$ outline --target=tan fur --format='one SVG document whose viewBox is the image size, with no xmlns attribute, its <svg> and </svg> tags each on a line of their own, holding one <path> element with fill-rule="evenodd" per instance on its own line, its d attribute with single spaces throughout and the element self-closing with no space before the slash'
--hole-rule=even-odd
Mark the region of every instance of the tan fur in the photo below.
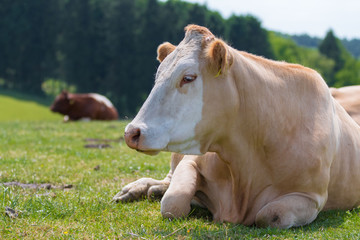
<svg viewBox="0 0 360 240">
<path fill-rule="evenodd" d="M 226 69 L 230 67 L 232 63 L 233 59 L 231 54 L 229 54 L 226 44 L 221 40 L 217 39 L 207 45 L 209 45 L 205 51 L 205 57 L 208 62 L 209 70 L 219 75 L 222 73 L 226 72 Z"/>
<path fill-rule="evenodd" d="M 157 60 L 160 62 L 162 62 L 169 54 L 175 50 L 176 46 L 175 46 L 168 42 L 166 42 L 160 45 L 159 46 L 157 50 Z"/>
<path fill-rule="evenodd" d="M 221 40 L 209 38 L 212 34 L 202 27 L 192 25 L 187 27 L 185 38 L 179 45 L 178 54 L 191 52 L 197 54 L 200 66 L 203 91 L 202 119 L 195 127 L 195 138 L 200 144 L 200 152 L 205 154 L 201 156 L 173 154 L 172 161 L 171 182 L 162 200 L 161 211 L 164 217 L 176 218 L 188 215 L 192 198 L 210 210 L 216 221 L 225 221 L 247 225 L 256 224 L 261 227 L 287 228 L 311 223 L 321 210 L 336 209 L 351 209 L 360 205 L 360 128 L 332 96 L 325 82 L 317 72 L 299 65 L 273 61 L 233 49 Z M 222 70 L 221 81 L 213 74 L 220 66 Z M 231 56 L 232 64 L 225 68 L 227 56 Z M 173 67 L 178 59 L 170 59 L 167 63 Z M 163 64 L 161 72 L 171 71 Z M 147 107 L 152 110 L 149 101 Z"/>
<path fill-rule="evenodd" d="M 194 33 L 196 34 L 200 34 L 201 35 L 205 37 L 203 38 L 210 37 L 214 37 L 214 35 L 205 27 L 200 26 L 192 24 L 190 24 L 185 27 L 185 29 L 186 35 L 190 35 Z"/>
<path fill-rule="evenodd" d="M 360 86 L 346 86 L 348 87 L 343 87 L 338 89 L 334 88 L 330 88 L 331 93 L 332 95 L 348 113 L 360 126 Z"/>
</svg>

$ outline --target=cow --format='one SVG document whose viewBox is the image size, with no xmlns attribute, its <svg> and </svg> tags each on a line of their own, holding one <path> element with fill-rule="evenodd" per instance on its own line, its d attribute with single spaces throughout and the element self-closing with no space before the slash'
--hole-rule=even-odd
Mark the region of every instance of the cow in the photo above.
<svg viewBox="0 0 360 240">
<path fill-rule="evenodd" d="M 124 187 L 113 199 L 117 201 L 135 200 L 144 194 L 164 192 L 161 202 L 161 212 L 164 218 L 186 217 L 189 213 L 192 199 L 210 210 L 214 220 L 263 227 L 287 228 L 309 224 L 315 219 L 320 211 L 334 209 L 351 209 L 360 205 L 360 128 L 332 96 L 326 83 L 316 71 L 296 64 L 273 61 L 232 48 L 222 40 L 214 36 L 207 28 L 195 25 L 185 27 L 185 36 L 178 46 L 163 42 L 158 48 L 158 59 L 160 63 L 155 78 L 155 85 L 137 115 L 125 128 L 125 141 L 129 147 L 146 154 L 154 155 L 161 151 L 176 152 L 172 156 L 172 169 L 165 180 L 141 179 Z"/>
<path fill-rule="evenodd" d="M 127 202 L 141 199 L 146 196 L 148 198 L 152 200 L 161 199 L 165 192 L 168 188 L 172 177 L 172 175 L 180 161 L 184 156 L 180 154 L 172 154 L 171 161 L 171 167 L 170 171 L 164 180 L 157 180 L 150 178 L 143 178 L 127 185 L 114 198 L 115 201 Z M 356 122 L 356 123 L 360 125 L 360 86 L 348 86 L 337 89 L 332 87 L 331 86 L 330 91 L 332 95 Z M 211 154 L 207 153 L 205 157 L 194 157 L 193 161 L 197 162 L 200 161 L 207 161 L 206 166 L 207 170 L 205 172 L 213 170 L 224 173 L 224 176 L 229 176 L 230 172 L 226 169 L 226 165 L 218 158 L 216 154 Z M 194 198 L 196 198 L 195 194 Z"/>
<path fill-rule="evenodd" d="M 62 91 L 55 99 L 53 103 L 50 107 L 51 111 L 59 113 L 64 115 L 64 121 L 73 120 L 87 119 L 94 120 L 118 120 L 118 114 L 116 109 L 111 102 L 111 101 L 104 96 L 95 93 L 81 94 L 77 94 L 69 93 L 66 91 Z"/>
<path fill-rule="evenodd" d="M 332 95 L 356 122 L 360 125 L 360 86 L 358 85 L 356 86 L 348 86 L 340 88 L 330 88 L 330 91 Z"/>
</svg>

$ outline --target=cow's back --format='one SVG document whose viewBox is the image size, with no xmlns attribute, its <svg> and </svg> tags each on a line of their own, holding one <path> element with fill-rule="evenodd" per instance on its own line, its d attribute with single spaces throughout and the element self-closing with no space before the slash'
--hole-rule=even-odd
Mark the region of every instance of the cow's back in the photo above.
<svg viewBox="0 0 360 240">
<path fill-rule="evenodd" d="M 117 111 L 110 101 L 105 97 L 101 95 L 93 93 L 89 94 L 87 94 L 83 97 L 86 99 L 85 101 L 90 103 L 91 101 L 91 106 L 93 109 L 94 114 L 91 118 L 98 120 L 114 120 L 118 119 L 118 115 Z"/>
<path fill-rule="evenodd" d="M 89 93 L 91 94 L 69 94 L 68 99 L 69 105 L 67 109 L 61 113 L 68 116 L 72 120 L 77 120 L 87 118 L 94 120 L 118 120 L 118 114 L 116 109 L 108 99 L 102 95 Z"/>
<path fill-rule="evenodd" d="M 360 86 L 346 86 L 348 87 L 343 87 L 338 89 L 334 88 L 330 88 L 331 93 L 332 95 L 340 104 L 353 119 L 360 125 Z"/>
</svg>

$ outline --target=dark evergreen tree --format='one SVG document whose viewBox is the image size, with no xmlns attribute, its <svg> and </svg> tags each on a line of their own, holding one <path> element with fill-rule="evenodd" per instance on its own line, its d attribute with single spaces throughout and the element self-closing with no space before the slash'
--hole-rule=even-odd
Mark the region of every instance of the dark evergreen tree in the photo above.
<svg viewBox="0 0 360 240">
<path fill-rule="evenodd" d="M 30 1 L 18 1 L 5 0 L 0 3 L 1 22 L 0 25 L 1 32 L 0 43 L 0 76 L 6 80 L 6 87 L 12 88 L 31 93 L 42 94 L 41 85 L 45 78 L 52 74 L 55 64 L 55 51 L 57 23 L 57 1 L 36 0 Z"/>
<path fill-rule="evenodd" d="M 332 30 L 329 30 L 327 34 L 323 41 L 320 43 L 319 47 L 319 51 L 323 54 L 329 58 L 334 60 L 335 62 L 334 71 L 336 72 L 340 70 L 340 69 L 344 67 L 344 60 L 342 57 L 342 53 L 339 41 L 336 38 Z"/>
<path fill-rule="evenodd" d="M 228 19 L 226 24 L 227 30 L 226 37 L 231 44 L 237 49 L 242 50 L 255 54 L 264 56 L 270 58 L 274 57 L 271 47 L 268 40 L 267 32 L 262 28 L 260 23 L 255 17 L 249 16 L 237 16 L 233 15 Z"/>
<path fill-rule="evenodd" d="M 137 34 L 139 23 L 136 17 L 136 13 L 135 2 L 132 0 L 123 0 L 121 1 L 113 1 L 109 6 L 108 14 L 107 43 L 109 51 L 109 63 L 107 69 L 107 75 L 106 80 L 103 85 L 103 90 L 106 94 L 117 106 L 121 115 L 132 114 L 139 104 L 139 98 L 134 96 L 141 90 L 137 86 L 142 79 L 137 76 L 143 72 L 138 69 L 140 63 L 137 60 L 137 47 L 138 45 Z"/>
<path fill-rule="evenodd" d="M 203 26 L 207 25 L 206 24 L 207 9 L 206 6 L 202 6 L 198 4 L 194 4 L 189 6 L 189 10 L 188 21 L 189 24 L 195 24 Z"/>
<path fill-rule="evenodd" d="M 101 4 L 100 6 L 101 1 L 79 0 L 77 1 L 70 1 L 65 5 L 63 23 L 63 39 L 61 48 L 64 58 L 65 78 L 67 82 L 77 85 L 77 89 L 82 92 L 97 91 L 99 90 L 105 79 L 107 60 L 106 43 L 105 18 Z"/>
<path fill-rule="evenodd" d="M 226 20 L 217 12 L 209 11 L 206 6 L 177 0 L 160 1 L 156 0 L 46 0 L 1 0 L 0 5 L 0 87 L 14 88 L 26 92 L 41 94 L 41 84 L 45 81 L 58 83 L 62 86 L 76 85 L 78 92 L 98 92 L 109 97 L 119 110 L 121 116 L 135 114 L 149 93 L 154 83 L 154 74 L 159 64 L 156 59 L 156 49 L 163 41 L 168 41 L 176 45 L 183 39 L 185 26 L 189 24 L 198 24 L 209 28 L 215 35 L 224 39 L 237 49 L 272 58 L 274 57 L 267 33 L 261 26 L 259 20 L 251 16 L 233 16 Z M 332 73 L 332 81 L 344 82 L 345 77 L 352 76 L 351 82 L 356 82 L 357 73 L 353 68 L 359 64 L 347 61 L 347 55 L 337 49 L 323 47 L 324 54 L 337 62 L 336 70 L 341 69 Z M 292 54 L 288 47 L 278 46 L 277 56 L 284 51 L 289 58 Z M 308 58 L 299 51 L 294 51 L 296 60 Z M 318 66 L 331 66 L 325 61 Z M 317 59 L 315 53 L 307 59 Z M 336 39 L 330 39 L 336 48 Z"/>
<path fill-rule="evenodd" d="M 184 27 L 189 23 L 188 18 L 189 12 L 188 8 L 189 8 L 188 3 L 182 1 L 176 0 L 167 0 L 164 4 L 160 6 L 161 15 L 160 16 L 163 27 L 163 31 L 162 33 L 164 40 L 173 43 L 171 44 L 177 45 L 182 39 L 184 35 Z"/>
<path fill-rule="evenodd" d="M 223 38 L 225 37 L 225 32 L 226 30 L 225 25 L 225 21 L 222 17 L 218 12 L 208 11 L 207 14 L 206 18 L 206 22 L 205 26 L 206 26 L 210 29 L 212 33 L 218 37 Z"/>
</svg>

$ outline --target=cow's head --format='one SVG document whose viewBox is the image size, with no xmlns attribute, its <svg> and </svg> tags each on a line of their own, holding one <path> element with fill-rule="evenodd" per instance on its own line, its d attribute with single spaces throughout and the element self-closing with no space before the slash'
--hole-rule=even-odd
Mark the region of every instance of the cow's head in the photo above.
<svg viewBox="0 0 360 240">
<path fill-rule="evenodd" d="M 155 84 L 150 94 L 135 118 L 125 129 L 125 139 L 129 147 L 148 154 L 155 154 L 160 151 L 169 151 L 187 154 L 201 154 L 207 151 L 212 140 L 220 136 L 216 133 L 221 131 L 220 120 L 226 117 L 226 112 L 231 111 L 227 105 L 223 92 L 228 90 L 230 86 L 228 72 L 233 60 L 230 47 L 221 40 L 216 38 L 208 29 L 194 25 L 190 25 L 185 28 L 186 32 L 185 37 L 178 47 L 166 42 L 158 46 L 158 59 L 161 63 L 156 74 Z M 226 98 L 232 94 L 230 89 Z"/>
<path fill-rule="evenodd" d="M 50 111 L 57 112 L 63 114 L 68 114 L 69 109 L 73 103 L 75 101 L 71 99 L 70 94 L 66 91 L 62 91 L 55 99 L 53 103 L 50 108 L 52 110 Z"/>
</svg>

